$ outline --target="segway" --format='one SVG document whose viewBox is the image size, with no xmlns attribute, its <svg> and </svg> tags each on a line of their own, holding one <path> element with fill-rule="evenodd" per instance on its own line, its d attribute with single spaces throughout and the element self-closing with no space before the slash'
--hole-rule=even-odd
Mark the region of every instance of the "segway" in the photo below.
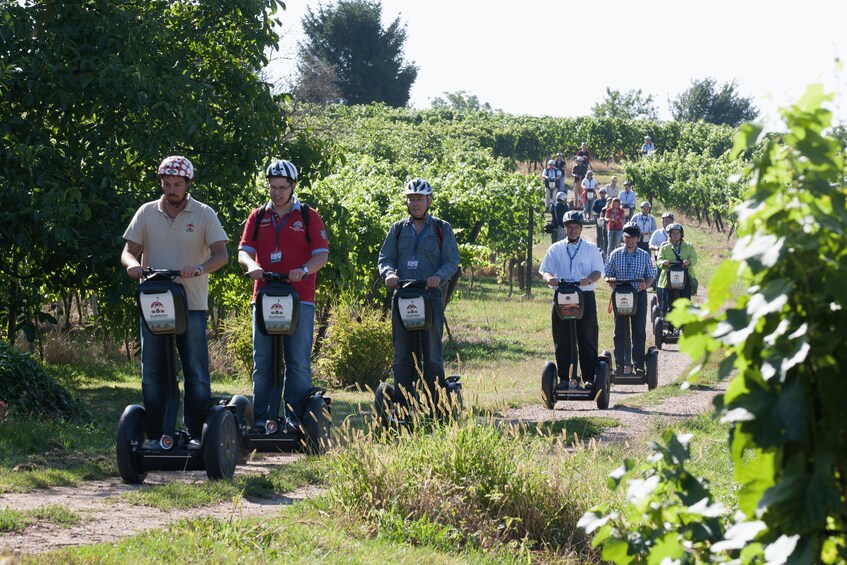
<svg viewBox="0 0 847 565">
<path fill-rule="evenodd" d="M 432 306 L 429 293 L 426 287 L 426 281 L 410 279 L 401 279 L 393 294 L 393 308 L 397 311 L 404 330 L 412 334 L 413 342 L 412 352 L 414 365 L 419 373 L 415 383 L 420 383 L 426 363 L 424 356 L 424 342 L 426 331 L 432 327 Z M 427 403 L 417 402 L 412 398 L 400 399 L 403 392 L 393 384 L 383 381 L 377 386 L 375 393 L 375 409 L 381 425 L 385 428 L 413 427 L 417 418 L 415 412 Z M 441 396 L 432 400 L 438 408 L 436 416 L 443 418 L 456 418 L 463 408 L 462 385 L 459 374 L 446 377 L 443 389 L 437 389 L 435 394 Z M 446 402 L 446 406 L 441 406 L 440 401 Z"/>
<path fill-rule="evenodd" d="M 628 321 L 623 324 L 624 360 L 622 366 L 616 366 L 611 378 L 612 384 L 647 385 L 649 390 L 655 389 L 658 384 L 658 349 L 654 346 L 649 346 L 645 356 L 645 367 L 643 371 L 637 370 L 633 367 L 631 326 Z M 631 317 L 635 316 L 638 310 L 637 292 L 632 283 L 642 282 L 644 279 L 629 280 L 613 279 L 606 280 L 615 284 L 611 298 L 615 318 Z"/>
<path fill-rule="evenodd" d="M 205 470 L 210 479 L 230 479 L 242 455 L 236 416 L 244 418 L 249 401 L 244 397 L 234 396 L 223 402 L 212 403 L 205 419 L 199 444 L 192 440 L 187 431 L 175 428 L 180 399 L 176 365 L 176 336 L 185 333 L 188 309 L 184 287 L 173 280 L 182 273 L 177 270 L 154 269 L 148 268 L 144 270 L 146 280 L 138 286 L 137 301 L 143 321 L 151 334 L 167 336 L 167 345 L 164 352 L 167 370 L 167 382 L 168 392 L 161 424 L 162 435 L 157 439 L 150 436 L 145 408 L 139 405 L 126 406 L 118 425 L 116 451 L 118 468 L 123 482 L 130 484 L 141 484 L 145 479 L 148 471 L 155 470 L 185 471 L 190 470 Z"/>
<path fill-rule="evenodd" d="M 670 263 L 668 271 L 668 286 L 664 289 L 665 299 L 665 304 L 658 305 L 657 314 L 653 322 L 654 339 L 657 348 L 662 349 L 663 343 L 677 343 L 680 335 L 679 329 L 671 326 L 665 318 L 667 312 L 673 304 L 680 296 L 682 291 L 688 283 L 688 273 L 686 268 L 681 261 L 675 261 Z"/>
<path fill-rule="evenodd" d="M 594 377 L 591 382 L 586 382 L 578 371 L 577 328 L 577 320 L 582 318 L 584 311 L 584 295 L 577 282 L 561 280 L 554 294 L 554 307 L 559 318 L 568 322 L 570 326 L 570 365 L 567 370 L 570 374 L 569 379 L 559 381 L 556 364 L 548 360 L 543 367 L 541 385 L 547 409 L 553 410 L 557 401 L 594 401 L 600 410 L 608 409 L 610 401 L 610 386 L 609 355 L 605 352 L 598 357 L 598 362 Z"/>
<path fill-rule="evenodd" d="M 309 454 L 322 454 L 326 449 L 330 436 L 331 419 L 330 398 L 326 396 L 326 388 L 312 387 L 300 401 L 289 408 L 299 421 L 299 425 L 288 418 L 279 416 L 284 388 L 284 336 L 293 334 L 296 330 L 300 304 L 298 295 L 288 281 L 287 274 L 265 272 L 264 279 L 269 282 L 258 291 L 256 301 L 256 315 L 260 333 L 272 337 L 272 379 L 269 417 L 263 425 L 242 430 L 242 440 L 247 451 L 270 452 L 288 452 L 302 450 Z"/>
</svg>

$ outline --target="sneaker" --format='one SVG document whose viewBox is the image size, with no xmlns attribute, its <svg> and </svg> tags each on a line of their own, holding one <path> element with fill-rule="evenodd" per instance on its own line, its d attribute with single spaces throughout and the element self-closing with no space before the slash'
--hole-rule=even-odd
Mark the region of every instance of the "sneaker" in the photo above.
<svg viewBox="0 0 847 565">
<path fill-rule="evenodd" d="M 566 379 L 561 379 L 563 380 L 559 380 L 559 381 L 555 388 L 557 390 L 567 390 L 569 387 L 568 380 Z"/>
<path fill-rule="evenodd" d="M 200 439 L 196 438 L 192 438 L 188 441 L 187 448 L 190 450 L 200 450 L 202 446 L 201 447 L 201 443 Z"/>
</svg>

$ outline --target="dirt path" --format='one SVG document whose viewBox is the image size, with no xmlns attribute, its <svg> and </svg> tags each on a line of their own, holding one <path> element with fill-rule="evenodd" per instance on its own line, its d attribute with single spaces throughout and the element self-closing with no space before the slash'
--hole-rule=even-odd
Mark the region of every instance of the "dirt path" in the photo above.
<svg viewBox="0 0 847 565">
<path fill-rule="evenodd" d="M 64 547 L 115 541 L 153 528 L 162 527 L 181 519 L 210 516 L 220 519 L 273 515 L 280 507 L 320 494 L 318 488 L 307 486 L 290 493 L 266 498 L 244 498 L 206 507 L 168 510 L 130 504 L 123 500 L 122 494 L 172 482 L 176 480 L 189 483 L 206 482 L 205 471 L 182 472 L 150 472 L 143 485 L 124 485 L 119 478 L 85 482 L 75 487 L 56 487 L 34 490 L 28 493 L 0 495 L 0 509 L 28 510 L 52 506 L 64 507 L 83 517 L 78 524 L 66 527 L 47 521 L 39 521 L 20 532 L 0 532 L 0 563 L 4 563 L 3 556 L 39 553 Z M 266 474 L 277 465 L 289 463 L 303 455 L 282 454 L 278 455 L 265 454 L 237 469 L 236 474 Z"/>
<path fill-rule="evenodd" d="M 77 487 L 57 487 L 33 490 L 27 494 L 0 494 L 0 507 L 21 510 L 41 508 L 54 505 L 62 506 L 82 516 L 82 522 L 67 528 L 47 521 L 40 521 L 21 532 L 0 533 L 0 564 L 4 563 L 3 556 L 38 553 L 63 547 L 114 541 L 149 529 L 161 527 L 184 518 L 210 516 L 222 519 L 268 515 L 274 513 L 281 507 L 318 494 L 319 490 L 313 487 L 305 487 L 294 492 L 265 499 L 245 499 L 206 507 L 163 511 L 155 508 L 127 504 L 121 494 L 178 480 L 188 482 L 207 481 L 205 471 L 180 473 L 150 472 L 143 486 L 124 485 L 119 478 L 84 483 Z M 505 417 L 513 421 L 536 422 L 577 417 L 609 417 L 620 421 L 619 427 L 609 428 L 597 439 L 601 442 L 622 441 L 636 441 L 651 432 L 657 423 L 671 423 L 711 409 L 712 399 L 723 390 L 700 391 L 671 398 L 659 404 L 640 408 L 627 407 L 622 404 L 648 391 L 646 385 L 613 385 L 609 410 L 599 410 L 594 402 L 559 402 L 553 412 L 540 404 L 509 410 Z M 679 352 L 677 344 L 666 344 L 659 355 L 659 386 L 670 384 L 688 369 L 690 363 L 687 357 Z M 236 469 L 238 474 L 268 473 L 273 467 L 293 461 L 301 455 L 260 455 L 258 459 Z M 587 228 L 583 235 L 590 241 L 594 240 L 594 228 Z"/>
</svg>

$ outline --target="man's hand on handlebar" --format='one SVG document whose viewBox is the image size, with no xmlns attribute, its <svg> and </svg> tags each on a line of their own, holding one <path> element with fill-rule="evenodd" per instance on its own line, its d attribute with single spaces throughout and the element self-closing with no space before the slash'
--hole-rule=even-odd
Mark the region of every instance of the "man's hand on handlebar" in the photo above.
<svg viewBox="0 0 847 565">
<path fill-rule="evenodd" d="M 436 288 L 440 286 L 442 280 L 440 276 L 434 275 L 429 277 L 428 276 L 426 283 L 427 288 Z"/>
<path fill-rule="evenodd" d="M 392 273 L 387 275 L 385 279 L 385 283 L 387 287 L 391 288 L 395 288 L 398 286 L 399 278 L 396 273 Z"/>
<path fill-rule="evenodd" d="M 139 280 L 144 278 L 144 268 L 139 265 L 134 265 L 136 266 L 127 267 L 126 271 L 130 278 Z"/>
<path fill-rule="evenodd" d="M 263 269 L 257 265 L 256 267 L 248 271 L 246 275 L 253 280 L 262 280 L 265 273 Z"/>
</svg>

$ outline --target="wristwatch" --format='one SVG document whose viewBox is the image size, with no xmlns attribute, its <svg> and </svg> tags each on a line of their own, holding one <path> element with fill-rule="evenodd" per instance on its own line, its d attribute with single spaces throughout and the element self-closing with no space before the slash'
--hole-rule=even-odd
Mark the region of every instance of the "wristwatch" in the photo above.
<svg viewBox="0 0 847 565">
<path fill-rule="evenodd" d="M 299 268 L 307 275 L 308 275 L 310 271 L 306 265 L 304 265 Z"/>
<path fill-rule="evenodd" d="M 204 267 L 202 265 L 198 265 L 196 268 L 196 270 L 200 271 L 201 275 L 204 271 Z"/>
</svg>

